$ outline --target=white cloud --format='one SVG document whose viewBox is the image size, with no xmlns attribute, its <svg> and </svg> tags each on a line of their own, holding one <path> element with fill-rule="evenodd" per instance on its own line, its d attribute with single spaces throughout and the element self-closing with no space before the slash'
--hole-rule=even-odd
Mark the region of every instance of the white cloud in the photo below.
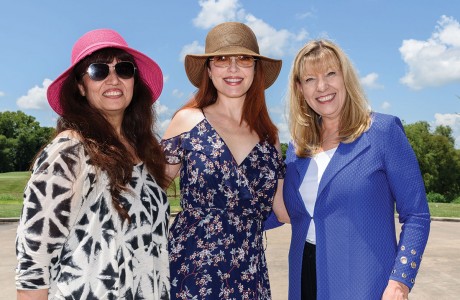
<svg viewBox="0 0 460 300">
<path fill-rule="evenodd" d="M 278 115 L 282 118 L 286 118 L 286 114 L 288 113 L 287 107 L 282 105 L 274 105 L 276 106 L 269 105 L 267 102 L 269 112 L 274 115 Z"/>
<path fill-rule="evenodd" d="M 198 41 L 194 41 L 190 44 L 188 44 L 183 47 L 180 53 L 180 61 L 184 62 L 185 56 L 188 54 L 198 54 L 203 53 L 205 52 L 205 48 L 202 44 L 201 46 Z"/>
<path fill-rule="evenodd" d="M 49 107 L 47 100 L 46 94 L 48 86 L 51 84 L 52 80 L 48 79 L 44 79 L 42 88 L 36 85 L 29 90 L 25 96 L 21 96 L 16 102 L 19 107 L 23 109 L 41 109 Z"/>
<path fill-rule="evenodd" d="M 281 120 L 275 123 L 279 131 L 279 138 L 281 143 L 288 143 L 290 140 L 290 136 L 289 127 L 287 122 L 288 114 L 288 107 L 285 105 L 278 105 L 274 106 L 269 106 L 268 108 L 270 115 L 272 118 L 272 120 Z"/>
<path fill-rule="evenodd" d="M 164 75 L 163 78 L 163 82 L 165 83 L 169 81 L 169 75 Z"/>
<path fill-rule="evenodd" d="M 444 114 L 436 113 L 435 116 L 435 126 L 443 125 L 444 126 L 448 126 L 452 129 L 456 147 L 458 150 L 460 147 L 460 114 Z"/>
<path fill-rule="evenodd" d="M 2 91 L 0 91 L 0 97 L 6 96 L 4 95 L 6 94 Z"/>
<path fill-rule="evenodd" d="M 197 17 L 193 21 L 194 25 L 199 28 L 208 29 L 220 23 L 228 21 L 237 20 L 239 15 L 244 14 L 244 10 L 239 10 L 240 5 L 238 0 L 207 0 L 205 1 L 199 1 L 199 4 L 202 8 L 200 12 Z"/>
<path fill-rule="evenodd" d="M 425 41 L 421 41 L 412 39 L 403 41 L 402 45 L 399 50 L 405 63 L 407 64 L 408 70 L 405 76 L 399 80 L 400 82 L 416 90 L 428 87 L 432 87 L 439 86 L 454 82 L 460 81 L 460 25 L 458 21 L 453 18 L 443 15 L 438 22 L 435 32 L 433 32 L 430 38 Z"/>
<path fill-rule="evenodd" d="M 299 19 L 304 19 L 313 17 L 316 15 L 312 12 L 306 12 L 304 13 L 300 13 L 296 14 L 296 18 Z"/>
<path fill-rule="evenodd" d="M 278 58 L 283 56 L 286 51 L 290 50 L 293 46 L 297 48 L 298 42 L 305 40 L 308 35 L 308 33 L 304 30 L 297 34 L 292 33 L 285 29 L 277 30 L 268 24 L 252 15 L 248 14 L 245 18 L 247 25 L 253 30 L 257 37 L 260 53 L 263 55 L 270 56 Z"/>
<path fill-rule="evenodd" d="M 167 106 L 162 104 L 160 100 L 154 103 L 154 108 L 157 114 L 156 130 L 157 134 L 161 137 L 163 136 L 170 122 L 171 116 L 171 109 Z"/>
<path fill-rule="evenodd" d="M 381 104 L 381 108 L 384 110 L 388 110 L 391 106 L 391 104 L 389 102 L 385 101 Z"/>
<path fill-rule="evenodd" d="M 279 131 L 279 139 L 281 143 L 287 143 L 291 140 L 288 123 L 284 121 L 276 124 L 277 127 Z"/>
<path fill-rule="evenodd" d="M 169 108 L 161 103 L 161 101 L 156 101 L 154 104 L 154 108 L 159 116 L 161 115 L 165 115 L 165 114 L 169 113 Z"/>
<path fill-rule="evenodd" d="M 181 99 L 183 97 L 184 93 L 177 89 L 175 89 L 172 91 L 172 95 L 177 98 Z"/>
<path fill-rule="evenodd" d="M 295 18 L 298 19 L 317 18 L 317 9 L 313 7 L 311 7 L 308 11 L 302 12 L 300 12 L 296 13 Z"/>
<path fill-rule="evenodd" d="M 372 89 L 379 89 L 383 88 L 383 85 L 382 85 L 377 82 L 379 75 L 376 73 L 371 73 L 361 78 L 360 79 L 361 82 L 363 86 Z"/>
<path fill-rule="evenodd" d="M 253 30 L 257 37 L 261 54 L 267 56 L 277 58 L 284 56 L 285 52 L 294 52 L 300 47 L 299 43 L 303 42 L 308 36 L 308 32 L 304 29 L 297 33 L 292 33 L 285 29 L 277 30 L 262 20 L 249 13 L 244 10 L 238 0 L 207 0 L 198 2 L 202 8 L 198 15 L 193 21 L 194 25 L 200 28 L 209 29 L 220 23 L 230 21 L 238 21 L 246 24 Z M 204 53 L 204 46 L 201 46 L 196 40 L 194 42 L 183 47 L 179 58 L 183 61 L 186 54 L 191 53 Z"/>
<path fill-rule="evenodd" d="M 157 122 L 157 127 L 156 127 L 158 135 L 161 137 L 163 137 L 166 130 L 170 123 L 170 118 L 168 118 L 165 120 Z"/>
</svg>

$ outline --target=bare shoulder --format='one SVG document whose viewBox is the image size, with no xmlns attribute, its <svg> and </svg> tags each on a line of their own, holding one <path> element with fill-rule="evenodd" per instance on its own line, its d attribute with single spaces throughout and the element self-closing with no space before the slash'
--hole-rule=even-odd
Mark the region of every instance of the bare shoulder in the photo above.
<svg viewBox="0 0 460 300">
<path fill-rule="evenodd" d="M 178 135 L 182 133 L 190 131 L 194 127 L 205 118 L 201 110 L 197 108 L 186 108 L 180 110 L 175 114 L 167 128 L 163 137 L 163 139 L 167 139 Z"/>
</svg>

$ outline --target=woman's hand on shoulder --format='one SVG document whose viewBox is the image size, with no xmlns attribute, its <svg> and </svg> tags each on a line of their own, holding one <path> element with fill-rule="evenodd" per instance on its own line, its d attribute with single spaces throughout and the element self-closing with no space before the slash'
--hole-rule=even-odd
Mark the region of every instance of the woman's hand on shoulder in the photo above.
<svg viewBox="0 0 460 300">
<path fill-rule="evenodd" d="M 163 139 L 167 139 L 189 131 L 205 118 L 201 110 L 197 108 L 185 108 L 176 112 L 167 128 L 163 137 Z"/>
</svg>

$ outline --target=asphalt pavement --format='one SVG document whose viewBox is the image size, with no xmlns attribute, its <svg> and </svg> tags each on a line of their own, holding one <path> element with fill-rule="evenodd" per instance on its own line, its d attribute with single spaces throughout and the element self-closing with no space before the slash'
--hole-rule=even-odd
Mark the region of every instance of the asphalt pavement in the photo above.
<svg viewBox="0 0 460 300">
<path fill-rule="evenodd" d="M 409 300 L 451 300 L 460 299 L 460 222 L 434 220 L 431 224 L 431 229 L 427 247 L 424 254 L 422 264 L 413 289 L 409 295 Z M 290 225 L 285 225 L 267 232 L 267 248 L 266 252 L 273 300 L 287 300 L 288 276 L 287 259 L 290 240 Z M 16 293 L 14 281 L 14 270 L 16 262 L 14 241 L 16 232 L 17 222 L 0 222 L 0 300 L 16 300 Z"/>
</svg>

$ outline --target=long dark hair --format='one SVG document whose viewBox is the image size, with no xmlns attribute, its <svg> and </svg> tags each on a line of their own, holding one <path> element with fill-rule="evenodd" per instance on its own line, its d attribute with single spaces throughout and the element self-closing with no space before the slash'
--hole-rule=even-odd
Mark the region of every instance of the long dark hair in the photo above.
<svg viewBox="0 0 460 300">
<path fill-rule="evenodd" d="M 80 137 L 82 143 L 91 160 L 92 164 L 107 173 L 110 183 L 110 189 L 113 205 L 123 219 L 129 219 L 128 213 L 120 204 L 119 198 L 122 191 L 128 191 L 127 185 L 131 179 L 133 166 L 135 162 L 128 150 L 119 139 L 113 127 L 99 111 L 91 107 L 86 98 L 79 93 L 78 84 L 82 74 L 92 62 L 109 63 L 115 59 L 119 61 L 130 61 L 135 64 L 134 58 L 124 50 L 113 48 L 104 48 L 85 58 L 75 66 L 73 74 L 66 79 L 61 90 L 60 100 L 63 113 L 57 123 L 56 134 L 68 130 L 75 131 Z M 149 172 L 164 190 L 167 186 L 167 180 L 165 170 L 166 161 L 159 142 L 159 137 L 153 132 L 153 128 L 156 116 L 152 106 L 152 92 L 136 73 L 132 102 L 125 110 L 122 125 L 122 134 L 133 148 L 138 156 L 145 164 Z"/>
<path fill-rule="evenodd" d="M 256 62 L 255 67 L 255 72 L 253 82 L 246 95 L 241 122 L 245 121 L 248 125 L 250 129 L 255 131 L 261 140 L 267 140 L 270 144 L 275 145 L 278 138 L 278 130 L 270 118 L 266 104 L 265 97 L 265 89 L 263 65 Z M 203 108 L 216 102 L 217 98 L 217 90 L 208 75 L 207 68 L 204 69 L 206 70 L 202 72 L 202 77 L 200 87 L 195 94 L 181 109 L 186 108 Z M 209 59 L 206 63 L 207 67 L 209 66 Z"/>
</svg>

